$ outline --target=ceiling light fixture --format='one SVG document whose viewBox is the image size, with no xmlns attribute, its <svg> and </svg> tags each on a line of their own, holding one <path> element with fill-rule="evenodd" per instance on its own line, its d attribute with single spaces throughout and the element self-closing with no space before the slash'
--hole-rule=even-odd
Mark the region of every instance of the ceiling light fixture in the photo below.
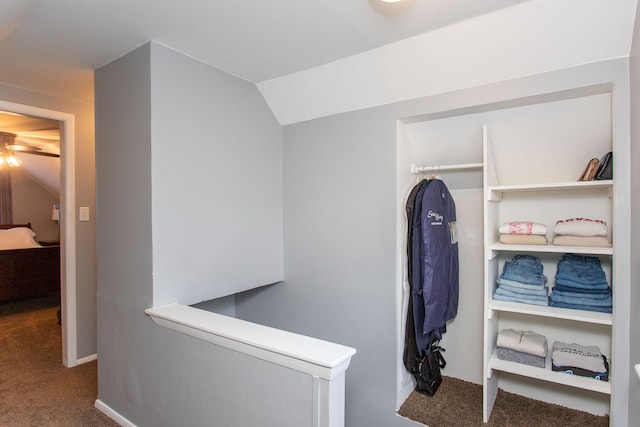
<svg viewBox="0 0 640 427">
<path fill-rule="evenodd" d="M 16 157 L 9 151 L 7 147 L 13 144 L 16 138 L 16 134 L 5 132 L 0 132 L 0 167 L 2 167 L 6 164 L 10 167 L 18 167 L 20 164 Z"/>
</svg>

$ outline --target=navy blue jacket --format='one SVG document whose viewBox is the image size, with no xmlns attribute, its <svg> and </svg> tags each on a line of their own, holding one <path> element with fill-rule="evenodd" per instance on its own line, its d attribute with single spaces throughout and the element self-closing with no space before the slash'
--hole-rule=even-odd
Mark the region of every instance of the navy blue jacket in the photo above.
<svg viewBox="0 0 640 427">
<path fill-rule="evenodd" d="M 434 339 L 441 339 L 446 329 L 446 322 L 456 317 L 459 297 L 459 271 L 458 248 L 456 233 L 456 214 L 454 201 L 445 184 L 440 180 L 433 180 L 421 188 L 417 196 L 413 214 L 412 265 L 412 300 L 417 347 L 419 351 L 426 350 Z"/>
</svg>

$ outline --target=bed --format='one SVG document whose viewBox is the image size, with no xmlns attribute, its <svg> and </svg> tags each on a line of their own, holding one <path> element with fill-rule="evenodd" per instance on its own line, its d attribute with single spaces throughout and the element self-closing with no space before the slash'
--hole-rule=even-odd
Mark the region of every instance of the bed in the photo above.
<svg viewBox="0 0 640 427">
<path fill-rule="evenodd" d="M 60 295 L 60 246 L 43 246 L 38 243 L 31 228 L 31 223 L 25 224 L 8 224 L 0 225 L 0 302 L 57 295 Z"/>
</svg>

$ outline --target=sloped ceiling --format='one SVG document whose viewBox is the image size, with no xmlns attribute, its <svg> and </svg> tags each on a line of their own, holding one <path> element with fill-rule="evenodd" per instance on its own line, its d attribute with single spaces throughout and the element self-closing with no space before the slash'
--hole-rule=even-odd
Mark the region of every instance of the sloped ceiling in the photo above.
<svg viewBox="0 0 640 427">
<path fill-rule="evenodd" d="M 92 71 L 148 41 L 153 40 L 228 72 L 253 82 L 264 81 L 333 61 L 478 15 L 519 3 L 524 0 L 406 0 L 400 3 L 390 4 L 374 0 L 281 0 L 275 1 L 175 0 L 3 0 L 0 4 L 0 57 L 4 58 L 0 71 L 0 82 L 92 102 Z"/>
<path fill-rule="evenodd" d="M 242 78 L 256 83 L 279 120 L 284 124 L 320 116 L 492 81 L 627 55 L 630 49 L 637 0 L 407 0 L 397 3 L 384 3 L 377 0 L 280 0 L 276 1 L 174 0 L 1 0 L 0 5 L 0 83 L 93 103 L 93 70 L 152 40 Z"/>
</svg>

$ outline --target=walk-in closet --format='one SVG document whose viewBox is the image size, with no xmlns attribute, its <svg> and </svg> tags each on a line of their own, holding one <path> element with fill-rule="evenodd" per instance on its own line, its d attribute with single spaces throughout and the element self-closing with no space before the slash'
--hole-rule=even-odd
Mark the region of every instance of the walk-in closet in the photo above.
<svg viewBox="0 0 640 427">
<path fill-rule="evenodd" d="M 414 388 L 413 377 L 402 364 L 408 291 L 405 276 L 406 227 L 404 205 L 408 192 L 422 178 L 442 179 L 456 202 L 459 261 L 459 304 L 457 317 L 449 322 L 440 344 L 446 349 L 444 375 L 483 385 L 483 421 L 489 420 L 498 389 L 598 415 L 610 414 L 614 426 L 616 407 L 625 408 L 624 381 L 616 382 L 617 376 L 628 376 L 628 341 L 623 339 L 629 328 L 629 289 L 628 254 L 623 251 L 628 238 L 628 207 L 626 199 L 628 173 L 623 162 L 610 179 L 579 181 L 590 159 L 602 159 L 610 151 L 616 157 L 616 94 L 612 85 L 603 84 L 403 119 L 398 122 L 397 164 L 398 244 L 398 406 Z M 507 298 L 500 300 L 494 298 L 502 271 L 517 257 L 526 257 L 540 262 L 546 292 L 550 295 L 556 282 L 560 262 L 566 254 L 574 254 L 598 262 L 609 286 L 612 304 L 604 308 L 567 307 L 545 298 L 542 303 Z M 606 358 L 609 377 L 592 378 L 552 370 L 552 347 L 557 343 L 597 347 Z M 498 335 L 505 330 L 532 331 L 545 338 L 545 351 L 538 367 L 497 356 Z M 575 219 L 595 220 L 602 228 L 598 240 L 558 239 L 557 223 Z M 535 224 L 540 227 L 536 242 L 501 236 L 503 226 L 517 222 Z"/>
</svg>

